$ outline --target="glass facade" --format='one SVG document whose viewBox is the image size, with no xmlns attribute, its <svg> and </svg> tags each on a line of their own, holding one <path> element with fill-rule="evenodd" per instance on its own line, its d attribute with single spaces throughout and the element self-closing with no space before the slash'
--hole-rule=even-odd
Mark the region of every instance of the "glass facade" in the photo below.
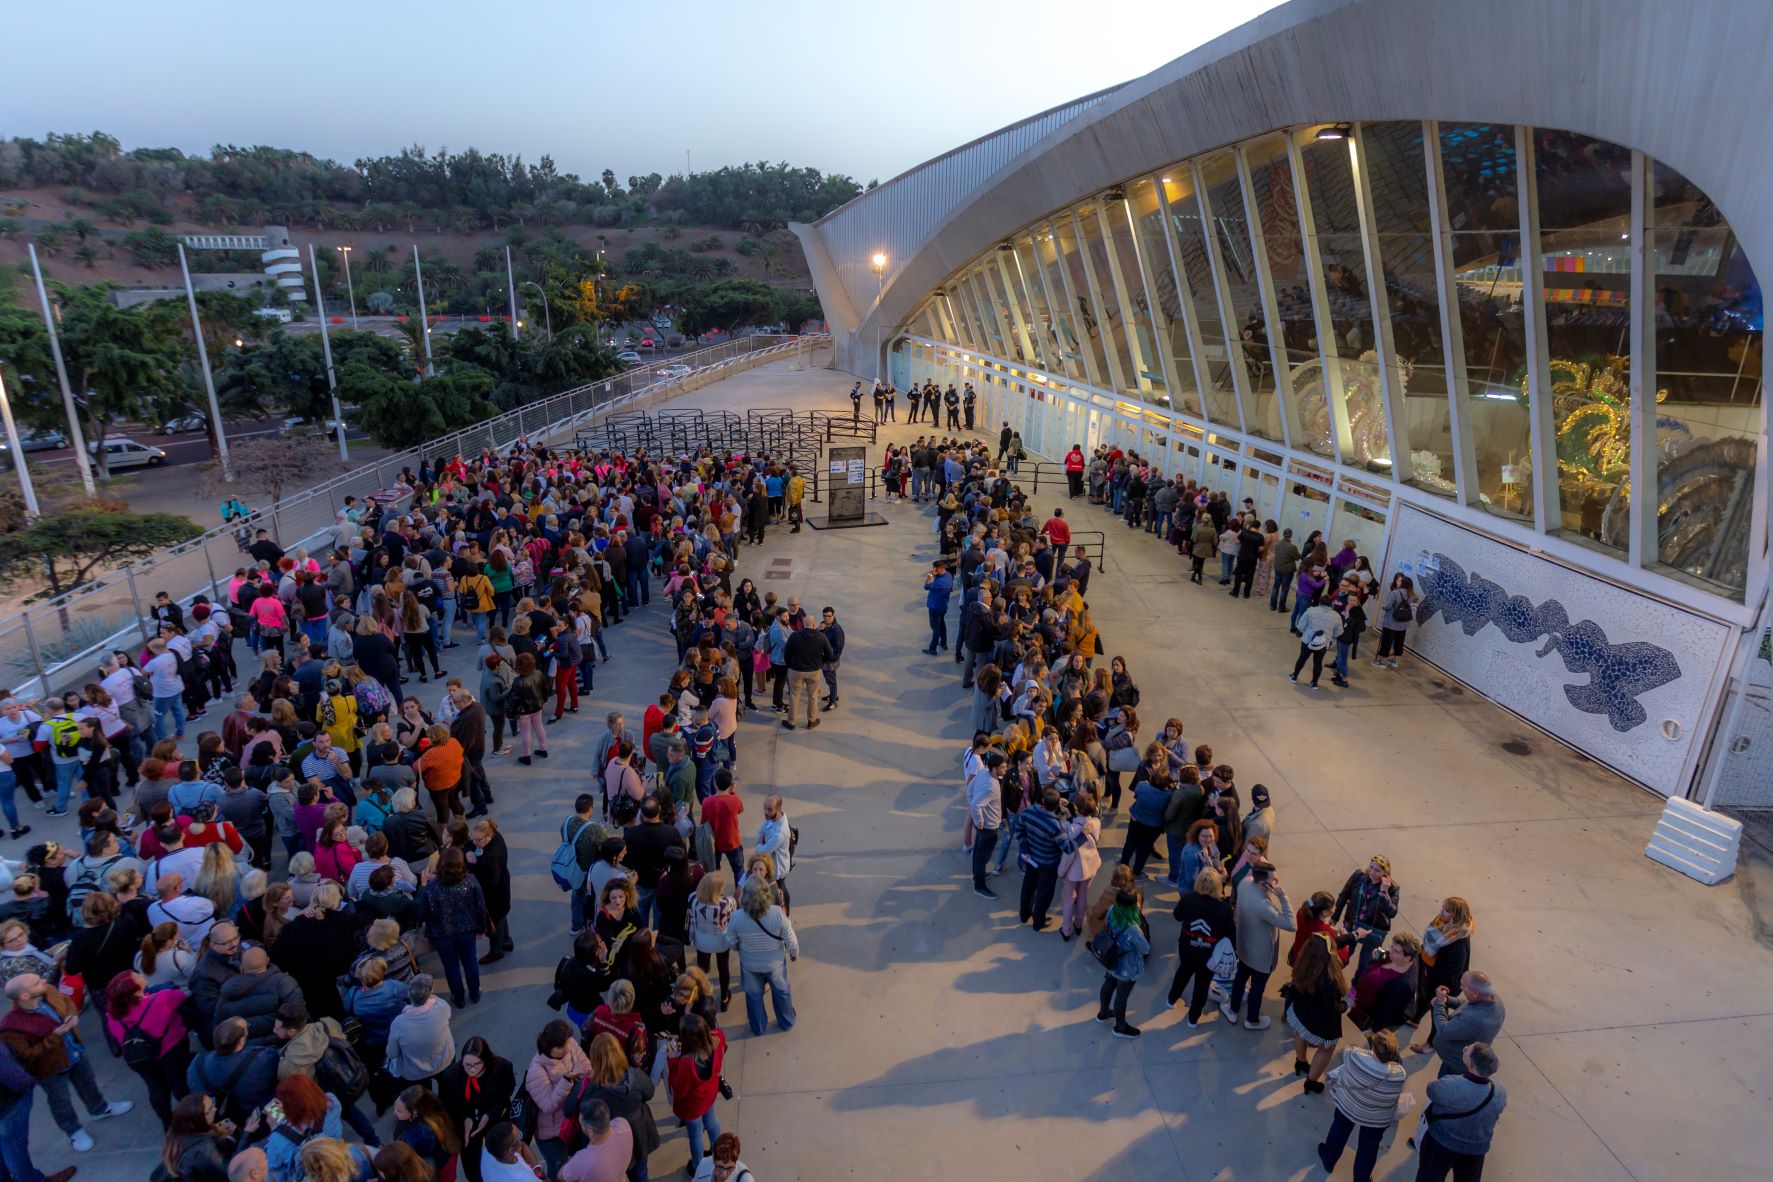
<svg viewBox="0 0 1773 1182">
<path fill-rule="evenodd" d="M 1763 540 L 1753 537 L 1757 500 L 1768 494 L 1756 461 L 1763 407 L 1763 307 L 1759 283 L 1721 210 L 1676 171 L 1618 145 L 1551 128 L 1398 121 L 1291 128 L 1180 161 L 1090 196 L 1014 232 L 954 274 L 908 322 L 911 375 L 972 379 L 1022 430 L 1027 447 L 1050 456 L 1112 442 L 1239 499 L 1303 536 L 1318 528 L 1377 552 L 1392 495 L 1416 488 L 1573 541 L 1612 562 L 1647 566 L 1739 601 Z M 1653 503 L 1632 512 L 1633 465 L 1656 476 Z M 1654 422 L 1653 439 L 1634 437 L 1634 383 L 1641 422 Z"/>
</svg>

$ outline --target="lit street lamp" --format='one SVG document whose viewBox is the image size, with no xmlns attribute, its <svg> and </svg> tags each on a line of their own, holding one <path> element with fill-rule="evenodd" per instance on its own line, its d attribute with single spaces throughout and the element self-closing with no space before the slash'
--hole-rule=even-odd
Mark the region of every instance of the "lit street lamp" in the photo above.
<svg viewBox="0 0 1773 1182">
<path fill-rule="evenodd" d="M 347 281 L 348 295 L 350 304 L 353 330 L 359 328 L 354 296 L 354 288 L 352 282 L 349 260 L 349 253 L 353 248 L 349 246 L 339 246 L 335 248 L 343 254 L 345 275 Z"/>
<path fill-rule="evenodd" d="M 888 260 L 885 252 L 876 252 L 872 257 L 872 266 L 877 278 L 877 299 L 875 312 L 876 326 L 875 358 L 876 362 L 876 382 L 881 380 L 883 366 L 880 317 L 884 278 L 884 269 Z"/>
</svg>

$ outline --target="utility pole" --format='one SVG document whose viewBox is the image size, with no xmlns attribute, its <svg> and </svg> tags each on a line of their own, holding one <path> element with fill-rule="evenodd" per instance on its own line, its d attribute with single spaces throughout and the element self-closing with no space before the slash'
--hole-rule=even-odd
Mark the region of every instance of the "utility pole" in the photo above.
<svg viewBox="0 0 1773 1182">
<path fill-rule="evenodd" d="M 197 345 L 200 366 L 204 380 L 210 416 L 225 481 L 231 482 L 234 478 L 212 373 L 209 363 L 193 286 L 190 277 L 183 242 L 178 243 L 178 253 Z"/>
<path fill-rule="evenodd" d="M 29 245 L 29 253 L 61 390 L 69 426 L 70 438 L 86 495 L 90 497 L 97 496 L 90 457 L 87 453 L 84 437 L 59 340 L 55 317 L 51 309 L 34 243 Z"/>
<path fill-rule="evenodd" d="M 3 420 L 6 438 L 18 476 L 27 516 L 33 519 L 39 516 L 40 510 L 26 462 L 26 458 L 4 386 L 4 379 L 0 376 L 0 416 Z"/>
<path fill-rule="evenodd" d="M 434 376 L 430 339 L 431 330 L 428 321 L 418 246 L 414 242 L 413 249 L 415 264 L 415 279 L 417 287 L 421 318 L 422 335 L 425 357 L 425 369 L 427 377 Z"/>
<path fill-rule="evenodd" d="M 510 248 L 507 244 L 505 251 L 507 266 L 509 304 L 510 312 L 510 331 L 513 342 L 518 339 L 518 322 L 514 275 Z"/>
<path fill-rule="evenodd" d="M 314 291 L 323 344 L 323 352 L 340 457 L 342 462 L 349 461 L 346 430 L 336 392 L 336 378 L 322 290 L 315 257 L 314 246 L 309 243 L 310 271 L 314 279 Z"/>
</svg>

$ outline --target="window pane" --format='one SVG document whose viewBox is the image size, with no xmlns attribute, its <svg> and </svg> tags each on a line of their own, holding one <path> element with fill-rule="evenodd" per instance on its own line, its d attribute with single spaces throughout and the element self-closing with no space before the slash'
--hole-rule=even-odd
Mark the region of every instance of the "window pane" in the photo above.
<svg viewBox="0 0 1773 1182">
<path fill-rule="evenodd" d="M 981 269 L 975 268 L 963 286 L 973 306 L 984 336 L 982 347 L 985 352 L 998 357 L 1010 356 L 1007 345 L 1003 338 L 996 307 L 985 285 Z"/>
<path fill-rule="evenodd" d="M 1235 359 L 1245 377 L 1244 423 L 1246 430 L 1277 440 L 1281 437 L 1271 360 L 1267 346 L 1268 329 L 1262 311 L 1247 218 L 1233 154 L 1225 153 L 1209 158 L 1200 168 L 1212 214 L 1215 240 L 1227 286 L 1228 313 L 1237 322 Z"/>
<path fill-rule="evenodd" d="M 1042 368 L 1055 373 L 1063 372 L 1057 356 L 1056 340 L 1032 240 L 1025 237 L 1015 242 L 1015 251 L 1006 261 L 1019 280 L 1029 305 L 1030 320 L 1028 325 Z"/>
<path fill-rule="evenodd" d="M 1756 443 L 1761 419 L 1764 312 L 1761 287 L 1727 222 L 1705 194 L 1670 167 L 1655 164 L 1652 179 L 1656 308 L 1658 539 L 1660 562 L 1716 585 L 1740 599 L 1745 591 L 1753 499 L 1768 495 L 1757 486 Z"/>
<path fill-rule="evenodd" d="M 1073 327 L 1086 361 L 1085 377 L 1105 387 L 1111 384 L 1103 347 L 1100 317 L 1094 305 L 1076 229 L 1070 215 L 1054 220 L 1054 230 L 1063 266 L 1063 274 L 1069 286 Z"/>
<path fill-rule="evenodd" d="M 1331 322 L 1327 328 L 1330 350 L 1337 359 L 1351 432 L 1352 452 L 1345 461 L 1363 467 L 1389 459 L 1372 320 L 1370 287 L 1359 231 L 1359 213 L 1348 140 L 1303 140 L 1300 150 Z M 1293 442 L 1323 456 L 1332 456 L 1332 413 L 1326 399 L 1329 392 L 1316 358 L 1301 362 L 1297 424 L 1301 433 Z"/>
<path fill-rule="evenodd" d="M 1529 422 L 1525 392 L 1525 343 L 1519 262 L 1519 211 L 1513 126 L 1487 124 L 1441 124 L 1440 134 L 1456 284 L 1467 374 L 1469 413 L 1477 456 L 1480 500 L 1491 512 L 1530 519 L 1533 514 Z"/>
<path fill-rule="evenodd" d="M 1048 300 L 1048 308 L 1059 351 L 1059 358 L 1066 376 L 1075 379 L 1082 377 L 1080 345 L 1073 325 L 1062 272 L 1062 263 L 1055 230 L 1048 227 L 1036 230 L 1034 245 L 1040 259 Z"/>
<path fill-rule="evenodd" d="M 1291 419 L 1298 424 L 1301 414 L 1293 374 L 1316 375 L 1319 367 L 1318 334 L 1310 293 L 1300 228 L 1300 219 L 1291 166 L 1283 136 L 1272 136 L 1256 142 L 1246 152 L 1256 216 L 1255 245 L 1265 256 L 1272 283 L 1278 324 L 1270 325 L 1265 339 L 1271 344 L 1257 372 L 1263 375 L 1268 386 L 1287 399 Z M 1275 373 L 1273 357 L 1278 342 L 1281 370 Z M 1307 446 L 1307 441 L 1295 439 L 1295 445 Z M 1256 310 L 1267 315 L 1259 302 Z M 1271 439 L 1280 437 L 1263 430 Z M 1278 420 L 1272 426 L 1278 432 Z"/>
<path fill-rule="evenodd" d="M 997 316 L 1002 323 L 1006 351 L 998 354 L 1004 358 L 1026 363 L 1026 353 L 1020 336 L 1017 332 L 1015 315 L 1002 282 L 1002 277 L 994 257 L 988 257 L 979 274 L 985 298 L 991 302 Z"/>
<path fill-rule="evenodd" d="M 1618 145 L 1558 130 L 1536 129 L 1533 134 L 1545 291 L 1544 308 L 1554 408 L 1561 527 L 1624 554 L 1628 539 L 1628 506 L 1630 340 L 1629 336 L 1631 152 Z"/>
<path fill-rule="evenodd" d="M 1119 269 L 1127 304 L 1123 310 L 1133 370 L 1127 374 L 1130 385 L 1136 385 L 1145 401 L 1163 405 L 1168 403 L 1167 388 L 1153 324 L 1152 300 L 1146 288 L 1141 257 L 1145 250 L 1137 235 L 1134 219 L 1135 205 L 1154 210 L 1157 204 L 1154 184 L 1147 178 L 1130 184 L 1125 199 L 1110 202 L 1104 209 L 1113 249 L 1113 261 Z"/>
<path fill-rule="evenodd" d="M 1096 203 L 1091 202 L 1076 208 L 1076 217 L 1084 246 L 1082 257 L 1086 270 L 1086 283 L 1079 296 L 1088 295 L 1094 320 L 1093 326 L 1107 366 L 1099 371 L 1101 386 L 1137 397 L 1137 389 L 1132 380 L 1133 370 L 1125 336 L 1125 327 L 1114 286 Z M 1095 285 L 1093 295 L 1087 283 L 1093 279 Z"/>
<path fill-rule="evenodd" d="M 1163 211 L 1156 184 L 1144 181 L 1133 187 L 1131 194 L 1133 217 L 1139 232 L 1139 249 L 1151 284 L 1146 296 L 1153 306 L 1152 311 L 1158 343 L 1153 347 L 1168 351 L 1175 386 L 1169 391 L 1175 408 L 1191 414 L 1200 415 L 1200 405 L 1177 280 L 1162 222 Z M 1172 176 L 1163 176 L 1160 181 L 1167 186 L 1172 184 Z"/>
<path fill-rule="evenodd" d="M 1446 368 L 1434 258 L 1422 125 L 1417 122 L 1385 122 L 1363 125 L 1365 179 L 1374 213 L 1374 226 L 1383 272 L 1395 363 L 1394 388 L 1403 390 L 1403 409 L 1411 454 L 1409 466 L 1397 465 L 1395 474 L 1429 491 L 1452 497 L 1456 491 Z"/>
<path fill-rule="evenodd" d="M 1203 393 L 1206 414 L 1213 422 L 1235 425 L 1239 422 L 1233 391 L 1232 362 L 1227 351 L 1226 336 L 1207 250 L 1206 230 L 1194 188 L 1192 170 L 1178 165 L 1166 187 L 1166 194 L 1202 351 L 1202 370 L 1208 384 Z"/>
</svg>

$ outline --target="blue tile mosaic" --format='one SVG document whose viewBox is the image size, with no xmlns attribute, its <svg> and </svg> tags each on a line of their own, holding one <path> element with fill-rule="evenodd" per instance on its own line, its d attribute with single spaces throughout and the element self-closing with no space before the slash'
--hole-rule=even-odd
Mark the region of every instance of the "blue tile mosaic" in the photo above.
<svg viewBox="0 0 1773 1182">
<path fill-rule="evenodd" d="M 1459 563 L 1442 553 L 1433 553 L 1432 560 L 1420 563 L 1419 577 L 1423 591 L 1417 619 L 1425 623 L 1438 614 L 1449 624 L 1458 625 L 1469 638 L 1492 624 L 1510 641 L 1517 644 L 1544 641 L 1535 654 L 1542 658 L 1556 651 L 1571 674 L 1589 675 L 1587 684 L 1568 683 L 1563 690 L 1570 704 L 1586 713 L 1606 716 L 1613 729 L 1623 733 L 1642 725 L 1648 717 L 1638 698 L 1683 676 L 1673 652 L 1648 642 L 1610 643 L 1603 628 L 1588 619 L 1572 624 L 1563 603 L 1553 598 L 1537 605 L 1478 574 L 1468 574 Z"/>
</svg>

